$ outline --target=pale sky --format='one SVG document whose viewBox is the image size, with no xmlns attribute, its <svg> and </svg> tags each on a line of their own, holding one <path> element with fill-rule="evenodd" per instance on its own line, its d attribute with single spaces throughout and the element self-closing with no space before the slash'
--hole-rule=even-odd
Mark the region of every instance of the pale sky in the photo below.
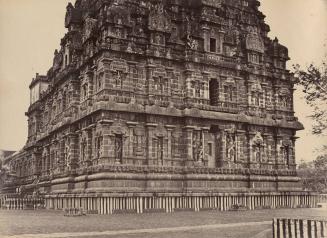
<svg viewBox="0 0 327 238">
<path fill-rule="evenodd" d="M 9 150 L 18 150 L 24 146 L 27 136 L 27 119 L 24 114 L 29 105 L 29 83 L 36 73 L 45 74 L 52 64 L 54 50 L 59 48 L 60 40 L 66 31 L 64 27 L 64 18 L 67 4 L 70 0 L 0 0 L 0 132 L 0 149 Z M 288 47 L 291 60 L 289 64 L 289 69 L 294 62 L 305 66 L 312 62 L 320 63 L 327 49 L 322 46 L 327 43 L 327 0 L 261 0 L 261 10 L 267 16 L 266 23 L 272 28 L 269 36 L 273 39 L 276 35 L 280 42 Z M 327 143 L 326 137 L 311 136 L 311 121 L 307 117 L 310 113 L 310 108 L 306 106 L 299 90 L 295 96 L 295 108 L 296 114 L 304 125 L 306 129 L 297 133 L 300 138 L 297 142 L 296 149 L 296 155 L 298 163 L 301 159 L 309 161 L 315 158 L 314 150 Z"/>
</svg>

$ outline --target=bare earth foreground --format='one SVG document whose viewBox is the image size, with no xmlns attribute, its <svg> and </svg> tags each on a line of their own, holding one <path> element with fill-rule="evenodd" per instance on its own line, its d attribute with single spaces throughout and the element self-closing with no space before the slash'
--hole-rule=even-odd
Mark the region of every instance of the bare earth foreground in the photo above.
<svg viewBox="0 0 327 238">
<path fill-rule="evenodd" d="M 136 238 L 140 237 L 151 238 L 175 237 L 182 238 L 199 238 L 225 238 L 229 237 L 244 238 L 261 238 L 271 237 L 271 221 L 273 217 L 289 217 L 312 218 L 327 218 L 327 210 L 319 209 L 284 209 L 280 210 L 264 210 L 250 211 L 228 212 L 210 211 L 196 212 L 178 212 L 170 214 L 163 213 L 147 214 L 123 214 L 109 216 L 107 215 L 89 215 L 81 217 L 65 217 L 61 211 L 49 211 L 45 210 L 33 211 L 14 211 L 0 210 L 0 237 L 36 238 L 55 237 L 101 237 Z"/>
</svg>

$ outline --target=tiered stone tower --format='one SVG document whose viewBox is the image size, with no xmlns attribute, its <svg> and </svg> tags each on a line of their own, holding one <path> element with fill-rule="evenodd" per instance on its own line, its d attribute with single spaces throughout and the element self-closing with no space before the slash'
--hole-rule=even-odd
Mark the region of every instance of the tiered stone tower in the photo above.
<svg viewBox="0 0 327 238">
<path fill-rule="evenodd" d="M 124 209 L 140 212 L 150 209 L 164 209 L 168 212 L 178 209 L 194 209 L 211 208 L 228 209 L 234 204 L 242 204 L 251 208 L 263 206 L 294 206 L 311 204 L 313 198 L 299 190 L 294 151 L 296 130 L 304 129 L 294 116 L 293 99 L 294 83 L 292 75 L 286 68 L 286 62 L 289 58 L 287 48 L 268 38 L 269 27 L 264 21 L 265 16 L 258 10 L 260 3 L 256 0 L 77 0 L 75 5 L 68 4 L 65 25 L 68 31 L 61 41 L 61 48 L 55 51 L 53 65 L 45 76 L 37 75 L 31 84 L 31 104 L 28 110 L 28 141 L 23 151 L 10 162 L 18 177 L 11 188 L 19 187 L 27 194 L 36 193 L 45 197 L 47 208 L 80 207 L 105 213 L 110 213 Z"/>
</svg>

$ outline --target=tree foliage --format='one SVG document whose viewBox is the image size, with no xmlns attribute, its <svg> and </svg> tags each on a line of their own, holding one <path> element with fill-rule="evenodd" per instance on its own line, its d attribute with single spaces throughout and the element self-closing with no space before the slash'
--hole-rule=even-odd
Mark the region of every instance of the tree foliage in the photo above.
<svg viewBox="0 0 327 238">
<path fill-rule="evenodd" d="M 303 189 L 319 192 L 326 192 L 327 190 L 327 154 L 325 154 L 317 157 L 314 161 L 308 162 L 306 162 L 306 163 L 302 161 L 298 168 L 298 174 L 301 178 Z"/>
<path fill-rule="evenodd" d="M 298 85 L 302 86 L 303 91 L 305 99 L 307 104 L 311 106 L 313 110 L 313 114 L 310 116 L 314 122 L 312 130 L 313 134 L 325 134 L 327 130 L 327 59 L 325 59 L 320 67 L 313 64 L 306 68 L 306 70 L 302 70 L 299 65 L 295 65 L 294 68 L 296 81 Z"/>
</svg>

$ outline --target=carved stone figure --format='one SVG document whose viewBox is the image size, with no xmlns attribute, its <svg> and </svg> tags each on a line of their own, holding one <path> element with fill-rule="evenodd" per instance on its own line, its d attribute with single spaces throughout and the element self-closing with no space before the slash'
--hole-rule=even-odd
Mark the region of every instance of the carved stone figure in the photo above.
<svg viewBox="0 0 327 238">
<path fill-rule="evenodd" d="M 116 162 L 120 163 L 122 162 L 123 150 L 123 139 L 122 135 L 115 135 L 114 147 L 115 145 L 114 150 L 115 154 Z"/>
<path fill-rule="evenodd" d="M 235 152 L 236 150 L 235 135 L 234 135 L 231 133 L 227 133 L 226 140 L 227 147 L 226 150 L 227 159 L 232 162 L 234 162 L 236 158 L 236 154 Z"/>
<path fill-rule="evenodd" d="M 193 144 L 192 142 L 193 150 L 193 158 L 195 162 L 202 162 L 204 158 L 203 155 L 203 148 L 202 137 L 201 132 L 195 132 L 193 136 Z"/>
</svg>

